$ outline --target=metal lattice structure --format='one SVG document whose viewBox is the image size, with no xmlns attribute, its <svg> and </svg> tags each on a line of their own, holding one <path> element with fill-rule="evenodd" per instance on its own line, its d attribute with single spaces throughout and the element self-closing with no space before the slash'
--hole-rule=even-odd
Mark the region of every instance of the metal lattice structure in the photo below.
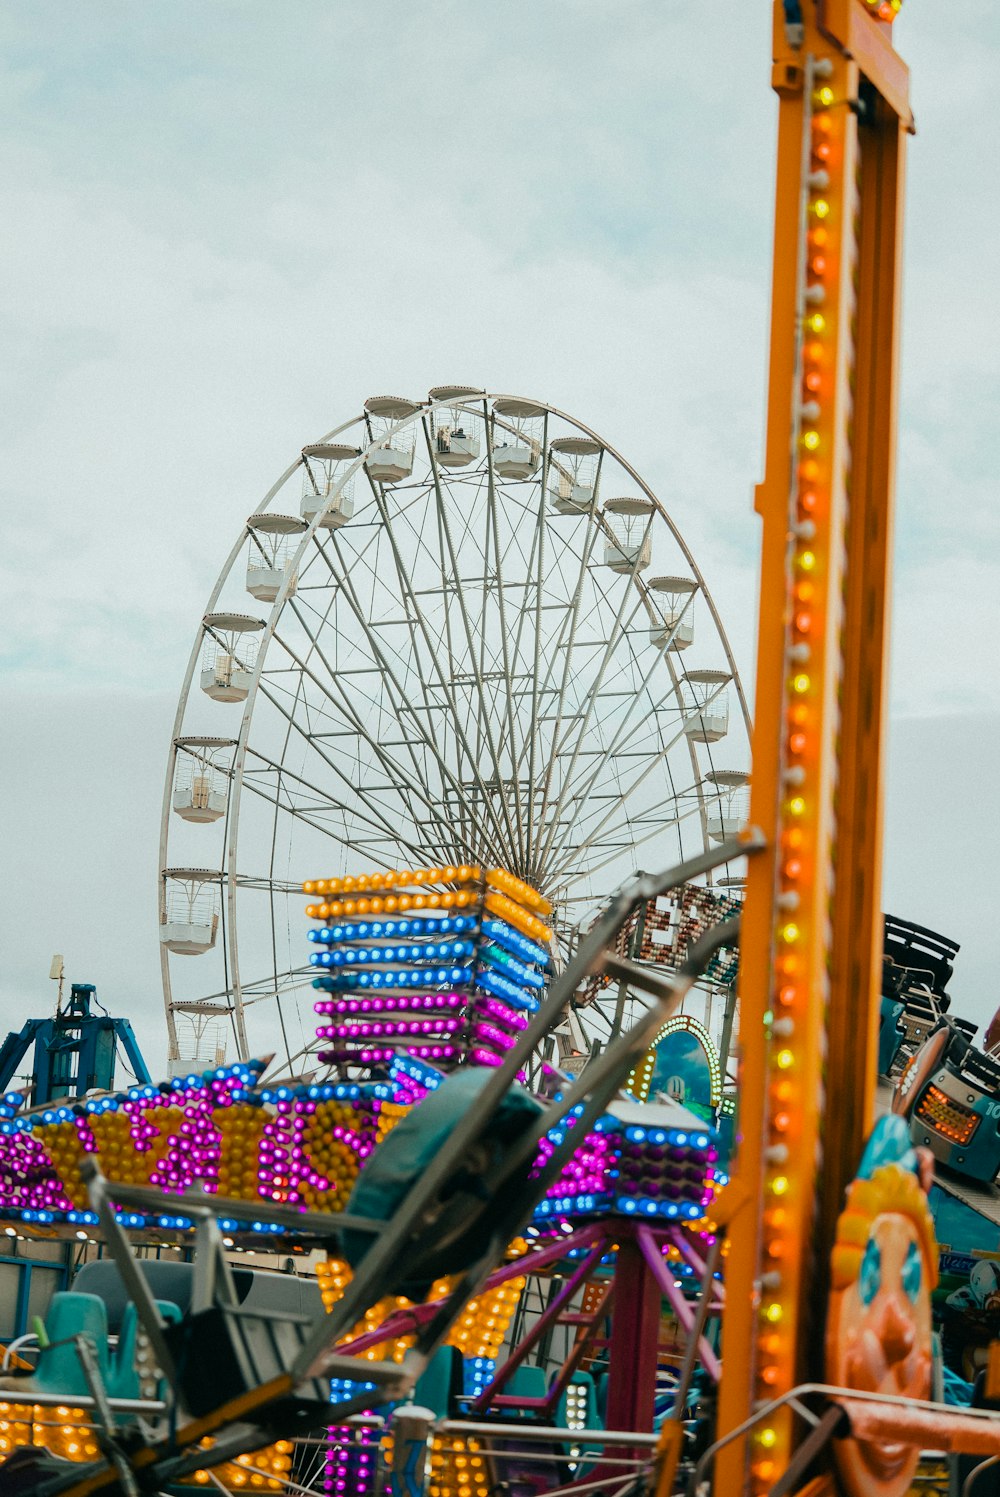
<svg viewBox="0 0 1000 1497">
<path fill-rule="evenodd" d="M 747 759 L 747 712 L 732 653 L 707 586 L 671 514 L 625 458 L 587 427 L 546 403 L 444 386 L 420 402 L 381 396 L 301 453 L 261 501 L 241 532 L 213 589 L 191 653 L 172 736 L 161 832 L 160 911 L 164 989 L 172 1063 L 182 1069 L 231 1029 L 239 1055 L 274 1050 L 285 1069 L 306 1070 L 312 1015 L 297 893 L 303 869 L 340 876 L 368 866 L 498 862 L 552 898 L 570 945 L 609 891 L 641 865 L 683 857 L 718 838 L 730 793 L 717 774 Z M 198 896 L 188 931 L 176 911 Z"/>
</svg>

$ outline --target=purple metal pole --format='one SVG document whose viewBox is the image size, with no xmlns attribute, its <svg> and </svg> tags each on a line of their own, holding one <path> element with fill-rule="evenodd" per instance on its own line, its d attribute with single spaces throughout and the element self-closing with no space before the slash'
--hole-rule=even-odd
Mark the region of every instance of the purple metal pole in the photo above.
<svg viewBox="0 0 1000 1497">
<path fill-rule="evenodd" d="M 528 1332 L 514 1348 L 493 1379 L 471 1406 L 471 1413 L 478 1415 L 501 1394 L 503 1387 L 548 1327 L 558 1316 L 598 1265 L 606 1250 L 607 1238 L 601 1235 L 590 1252 L 576 1268 Z M 526 1406 L 536 1406 L 536 1400 L 522 1397 L 518 1401 Z M 547 1397 L 537 1401 L 537 1407 L 546 1407 L 551 1400 Z"/>
</svg>

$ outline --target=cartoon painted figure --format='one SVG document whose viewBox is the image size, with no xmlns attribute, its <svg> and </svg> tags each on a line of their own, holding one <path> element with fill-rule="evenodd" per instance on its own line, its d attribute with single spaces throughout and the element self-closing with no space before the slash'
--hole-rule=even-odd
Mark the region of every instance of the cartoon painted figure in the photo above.
<svg viewBox="0 0 1000 1497">
<path fill-rule="evenodd" d="M 984 1260 L 974 1264 L 970 1272 L 968 1284 L 960 1287 L 947 1296 L 942 1313 L 946 1358 L 970 1382 L 986 1364 L 989 1344 L 1000 1334 L 1000 1263 Z"/>
<path fill-rule="evenodd" d="M 929 1164 L 912 1149 L 898 1118 L 882 1119 L 866 1151 L 858 1178 L 850 1185 L 831 1260 L 832 1286 L 826 1338 L 827 1377 L 831 1383 L 860 1391 L 922 1399 L 930 1397 L 932 1364 L 931 1292 L 937 1281 L 937 1247 L 925 1190 L 930 1178 Z M 920 1451 L 907 1444 L 848 1439 L 837 1443 L 837 1463 L 846 1490 L 854 1497 L 899 1497 L 909 1489 Z"/>
</svg>

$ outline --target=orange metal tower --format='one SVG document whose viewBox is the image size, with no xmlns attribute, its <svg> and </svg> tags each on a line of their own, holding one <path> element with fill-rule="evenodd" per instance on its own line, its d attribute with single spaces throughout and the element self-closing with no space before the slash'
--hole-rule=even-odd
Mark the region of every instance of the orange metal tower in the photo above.
<svg viewBox="0 0 1000 1497">
<path fill-rule="evenodd" d="M 763 530 L 751 821 L 766 834 L 769 850 L 751 861 L 741 942 L 742 1059 L 738 1177 L 746 1198 L 731 1227 L 718 1434 L 721 1438 L 752 1416 L 755 1407 L 820 1371 L 827 1260 L 834 1222 L 871 1121 L 879 986 L 882 756 L 888 634 L 904 137 L 912 129 L 905 66 L 891 44 L 891 24 L 902 0 L 775 0 L 773 81 L 780 103 L 765 477 L 755 496 Z M 785 1468 L 794 1436 L 790 1414 L 729 1445 L 716 1459 L 716 1492 L 766 1491 Z"/>
</svg>

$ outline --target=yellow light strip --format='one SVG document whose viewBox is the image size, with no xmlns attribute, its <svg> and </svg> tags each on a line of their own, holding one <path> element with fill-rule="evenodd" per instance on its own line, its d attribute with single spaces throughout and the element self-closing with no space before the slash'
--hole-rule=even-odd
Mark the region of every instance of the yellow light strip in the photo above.
<svg viewBox="0 0 1000 1497">
<path fill-rule="evenodd" d="M 488 884 L 539 914 L 544 916 L 551 915 L 553 908 L 552 904 L 534 888 L 501 868 L 488 869 L 486 880 Z"/>
<path fill-rule="evenodd" d="M 442 865 L 433 867 L 401 870 L 305 881 L 301 887 L 304 894 L 354 894 L 411 888 L 429 884 L 482 882 L 482 869 L 477 865 Z"/>
</svg>

